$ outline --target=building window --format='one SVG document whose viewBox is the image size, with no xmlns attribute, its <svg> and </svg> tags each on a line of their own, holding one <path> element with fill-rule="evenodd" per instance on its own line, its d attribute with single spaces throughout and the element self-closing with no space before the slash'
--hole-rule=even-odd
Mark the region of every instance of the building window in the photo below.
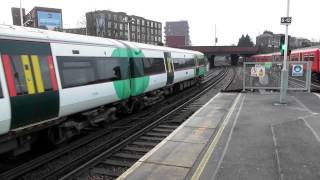
<svg viewBox="0 0 320 180">
<path fill-rule="evenodd" d="M 142 18 L 141 22 L 142 20 L 142 26 L 146 25 L 145 24 L 145 22 Z"/>
<path fill-rule="evenodd" d="M 151 28 L 153 28 L 154 23 L 152 21 L 151 24 Z"/>
<path fill-rule="evenodd" d="M 120 30 L 123 30 L 123 24 L 121 23 L 119 24 L 120 28 L 119 26 Z"/>
<path fill-rule="evenodd" d="M 137 25 L 140 25 L 140 19 L 137 19 Z"/>
<path fill-rule="evenodd" d="M 136 28 L 133 24 L 132 27 L 132 31 L 135 31 Z"/>
<path fill-rule="evenodd" d="M 151 25 L 150 24 L 149 20 L 148 22 L 147 20 L 147 26 Z"/>
<path fill-rule="evenodd" d="M 117 16 L 118 15 L 114 14 L 114 21 L 117 21 Z"/>
<path fill-rule="evenodd" d="M 107 22 L 107 27 L 110 28 L 111 28 L 111 24 L 112 26 L 111 22 Z"/>
</svg>

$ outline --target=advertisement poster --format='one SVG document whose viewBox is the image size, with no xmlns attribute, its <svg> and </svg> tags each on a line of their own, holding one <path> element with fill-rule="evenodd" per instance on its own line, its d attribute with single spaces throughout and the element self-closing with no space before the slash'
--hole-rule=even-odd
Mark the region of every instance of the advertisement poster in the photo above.
<svg viewBox="0 0 320 180">
<path fill-rule="evenodd" d="M 45 29 L 51 30 L 62 29 L 62 15 L 61 13 L 53 12 L 38 11 L 37 13 L 38 17 L 38 27 Z"/>
<path fill-rule="evenodd" d="M 105 33 L 106 30 L 105 29 L 106 25 L 104 24 L 106 24 L 105 19 L 105 15 L 103 14 L 98 14 L 96 17 L 96 32 L 97 36 L 99 36 L 103 37 Z"/>
</svg>

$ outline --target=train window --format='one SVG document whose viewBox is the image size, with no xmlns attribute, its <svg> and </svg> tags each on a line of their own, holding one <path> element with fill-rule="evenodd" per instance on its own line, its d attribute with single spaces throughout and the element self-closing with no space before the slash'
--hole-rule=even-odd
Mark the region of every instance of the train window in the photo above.
<svg viewBox="0 0 320 180">
<path fill-rule="evenodd" d="M 13 77 L 16 90 L 17 95 L 21 95 L 29 93 L 28 92 L 28 90 L 26 82 L 25 74 L 23 65 L 21 60 L 21 56 L 11 56 L 11 62 L 10 60 L 11 65 L 11 69 Z"/>
<path fill-rule="evenodd" d="M 60 75 L 63 88 L 73 87 L 78 86 L 84 85 L 94 81 L 94 70 L 92 64 L 89 62 L 70 61 L 72 62 L 59 60 L 59 63 Z"/>
<path fill-rule="evenodd" d="M 134 78 L 144 76 L 143 62 L 143 58 L 130 58 L 130 60 L 131 74 L 132 78 Z"/>
<path fill-rule="evenodd" d="M 175 58 L 174 60 L 173 58 L 174 68 L 175 70 L 179 70 L 191 68 L 195 66 L 195 64 L 194 59 L 184 59 L 180 58 L 182 59 Z"/>
<path fill-rule="evenodd" d="M 49 66 L 47 58 L 49 57 L 46 56 L 39 56 L 39 64 L 41 72 L 41 74 L 43 82 L 44 88 L 46 91 L 51 90 L 53 89 L 51 80 L 50 75 Z"/>
<path fill-rule="evenodd" d="M 165 71 L 164 60 L 161 58 L 145 58 L 143 59 L 144 69 L 144 74 L 147 75 L 157 74 L 164 73 Z"/>
<path fill-rule="evenodd" d="M 86 85 L 114 81 L 128 78 L 128 74 L 127 71 L 128 67 L 128 62 L 120 58 L 111 58 L 89 57 L 57 57 L 60 74 L 61 82 L 63 88 L 68 88 Z"/>
<path fill-rule="evenodd" d="M 205 63 L 204 58 L 197 59 L 199 60 L 199 65 L 204 65 Z"/>
</svg>

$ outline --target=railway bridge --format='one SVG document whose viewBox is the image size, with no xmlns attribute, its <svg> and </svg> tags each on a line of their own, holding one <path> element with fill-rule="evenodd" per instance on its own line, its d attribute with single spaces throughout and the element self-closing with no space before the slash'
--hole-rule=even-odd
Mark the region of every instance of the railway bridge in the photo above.
<svg viewBox="0 0 320 180">
<path fill-rule="evenodd" d="M 236 63 L 237 65 L 240 56 L 248 56 L 253 55 L 258 53 L 258 48 L 254 47 L 248 47 L 228 46 L 185 46 L 184 49 L 199 51 L 205 54 L 208 59 L 210 63 L 211 68 L 212 67 L 214 66 L 214 62 L 215 56 L 223 55 L 230 56 L 231 60 L 231 64 L 235 65 Z"/>
</svg>

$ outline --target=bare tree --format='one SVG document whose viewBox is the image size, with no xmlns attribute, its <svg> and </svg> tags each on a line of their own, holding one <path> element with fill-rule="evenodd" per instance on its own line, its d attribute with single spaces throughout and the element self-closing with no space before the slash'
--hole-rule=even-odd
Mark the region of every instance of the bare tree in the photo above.
<svg viewBox="0 0 320 180">
<path fill-rule="evenodd" d="M 84 16 L 83 14 L 77 22 L 77 27 L 81 28 L 85 28 L 87 24 L 86 19 L 86 14 L 84 14 Z"/>
</svg>

